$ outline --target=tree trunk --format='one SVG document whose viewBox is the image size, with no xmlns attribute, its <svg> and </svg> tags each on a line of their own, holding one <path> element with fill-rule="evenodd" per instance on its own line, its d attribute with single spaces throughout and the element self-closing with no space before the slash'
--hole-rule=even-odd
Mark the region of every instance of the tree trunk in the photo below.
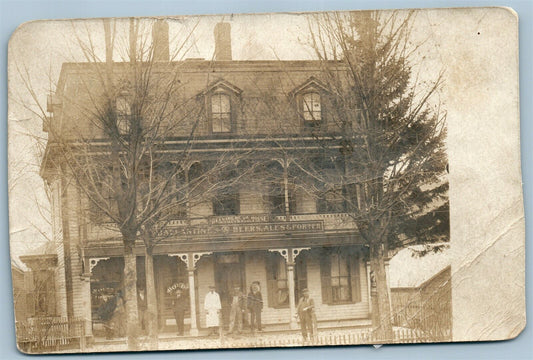
<svg viewBox="0 0 533 360">
<path fill-rule="evenodd" d="M 136 267 L 136 257 L 133 251 L 133 247 L 128 245 L 124 245 L 124 294 L 125 310 L 126 316 L 125 316 L 128 350 L 138 350 L 138 320 L 137 289 L 136 282 L 137 278 Z"/>
<path fill-rule="evenodd" d="M 146 323 L 150 344 L 150 350 L 157 350 L 158 346 L 158 319 L 157 315 L 158 313 L 155 283 L 152 249 L 145 247 L 145 263 L 146 285 L 146 299 L 147 303 L 146 316 Z"/>
<path fill-rule="evenodd" d="M 373 329 L 378 340 L 382 340 L 385 342 L 389 342 L 393 341 L 393 334 L 391 312 L 391 304 L 389 296 L 388 281 L 385 266 L 385 256 L 382 243 L 379 239 L 374 239 L 374 243 L 370 247 L 370 259 L 371 271 L 373 272 L 376 285 L 376 298 L 372 309 L 375 313 L 373 317 Z"/>
</svg>

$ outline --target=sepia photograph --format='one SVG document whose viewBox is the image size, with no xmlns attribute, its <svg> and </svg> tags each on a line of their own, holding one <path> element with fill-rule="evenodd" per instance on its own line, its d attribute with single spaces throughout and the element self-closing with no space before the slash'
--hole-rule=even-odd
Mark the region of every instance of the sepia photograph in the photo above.
<svg viewBox="0 0 533 360">
<path fill-rule="evenodd" d="M 473 24 L 482 20 L 474 9 L 323 12 L 315 13 L 47 20 L 25 23 L 14 32 L 9 45 L 9 108 L 8 121 L 10 242 L 17 348 L 24 353 L 102 352 L 449 342 L 469 340 L 454 336 L 453 259 L 462 243 L 451 243 L 449 177 L 453 171 L 448 140 L 448 123 L 459 108 L 453 99 L 461 82 L 452 70 L 461 66 L 450 54 L 462 29 L 448 29 L 450 18 Z M 506 9 L 485 9 L 487 19 L 514 30 L 515 20 Z"/>
</svg>

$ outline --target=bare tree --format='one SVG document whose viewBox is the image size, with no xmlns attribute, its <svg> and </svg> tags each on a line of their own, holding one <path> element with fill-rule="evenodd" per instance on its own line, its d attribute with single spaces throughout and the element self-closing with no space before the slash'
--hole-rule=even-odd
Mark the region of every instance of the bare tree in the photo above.
<svg viewBox="0 0 533 360">
<path fill-rule="evenodd" d="M 322 188 L 324 202 L 330 206 L 340 203 L 356 222 L 357 231 L 369 249 L 369 259 L 376 288 L 376 297 L 373 308 L 373 326 L 379 339 L 392 340 L 392 324 L 385 261 L 392 249 L 405 245 L 405 241 L 436 241 L 438 231 L 447 235 L 447 181 L 442 180 L 447 162 L 443 141 L 445 137 L 445 113 L 433 98 L 442 84 L 442 74 L 436 74 L 434 82 L 422 83 L 412 71 L 416 65 L 415 52 L 421 44 L 413 44 L 411 35 L 414 13 L 351 12 L 322 14 L 310 17 L 311 45 L 321 63 L 321 108 L 313 108 L 312 99 L 304 99 L 301 115 L 314 124 L 310 131 L 323 146 L 325 153 L 322 164 L 315 162 L 301 164 L 300 168 Z M 325 161 L 333 169 L 334 177 L 322 170 Z M 435 211 L 442 212 L 442 216 L 433 217 Z"/>
<path fill-rule="evenodd" d="M 46 107 L 40 106 L 36 113 L 41 117 L 48 132 L 47 157 L 61 174 L 70 179 L 82 196 L 82 204 L 87 210 L 87 221 L 103 224 L 121 235 L 124 251 L 124 268 L 122 288 L 124 292 L 127 334 L 129 349 L 137 348 L 138 325 L 135 241 L 144 240 L 147 288 L 148 326 L 150 337 L 157 340 L 157 310 L 153 270 L 152 249 L 163 238 L 165 226 L 195 200 L 191 194 L 207 195 L 222 184 L 205 181 L 227 164 L 224 155 L 217 159 L 208 171 L 203 172 L 201 178 L 186 179 L 188 169 L 193 160 L 190 155 L 191 141 L 195 136 L 197 125 L 205 117 L 203 100 L 184 91 L 186 84 L 180 80 L 181 71 L 187 64 L 181 60 L 188 50 L 191 35 L 197 24 L 183 36 L 173 54 L 169 52 L 168 24 L 161 20 L 143 22 L 131 19 L 128 27 L 121 21 L 104 20 L 105 58 L 101 60 L 94 34 L 89 28 L 85 32 L 74 29 L 77 44 L 86 61 L 67 64 L 63 68 L 65 77 L 49 100 L 53 117 L 48 116 Z M 129 41 L 121 47 L 119 28 L 129 28 Z M 24 78 L 28 91 L 37 100 L 29 78 Z M 174 137 L 182 139 L 179 145 L 170 145 L 168 140 Z M 154 42 L 149 41 L 149 30 L 153 28 Z M 70 90 L 65 89 L 65 81 L 69 81 Z M 201 185 L 203 192 L 193 191 Z M 62 106 L 53 108 L 58 102 Z"/>
</svg>

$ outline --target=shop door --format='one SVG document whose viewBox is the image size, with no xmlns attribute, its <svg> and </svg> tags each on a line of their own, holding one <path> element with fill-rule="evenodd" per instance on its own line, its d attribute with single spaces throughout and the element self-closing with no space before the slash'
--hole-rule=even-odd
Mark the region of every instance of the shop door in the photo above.
<svg viewBox="0 0 533 360">
<path fill-rule="evenodd" d="M 242 257 L 238 254 L 222 255 L 217 258 L 216 270 L 215 275 L 216 289 L 220 297 L 222 309 L 221 313 L 222 315 L 222 326 L 226 329 L 229 325 L 229 316 L 233 292 L 236 286 L 243 290 L 244 268 L 242 262 Z"/>
</svg>

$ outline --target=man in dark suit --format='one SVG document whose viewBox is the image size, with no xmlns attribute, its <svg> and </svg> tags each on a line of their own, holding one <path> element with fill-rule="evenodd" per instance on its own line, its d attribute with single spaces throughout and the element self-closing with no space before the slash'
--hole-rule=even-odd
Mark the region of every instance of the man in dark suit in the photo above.
<svg viewBox="0 0 533 360">
<path fill-rule="evenodd" d="M 144 287 L 142 286 L 138 286 L 137 302 L 139 315 L 140 329 L 142 333 L 146 333 L 147 327 L 147 322 L 146 318 L 147 306 L 146 291 Z"/>
<path fill-rule="evenodd" d="M 182 288 L 177 288 L 175 292 L 175 297 L 172 304 L 177 327 L 178 329 L 178 335 L 180 336 L 184 335 L 184 313 L 187 308 L 188 304 L 188 299 L 184 294 Z"/>
<path fill-rule="evenodd" d="M 248 295 L 248 301 L 247 306 L 250 312 L 250 324 L 251 332 L 254 333 L 254 330 L 262 331 L 261 320 L 261 313 L 263 305 L 262 295 L 260 291 L 260 284 L 258 281 L 254 281 L 250 288 L 250 292 Z"/>
</svg>

